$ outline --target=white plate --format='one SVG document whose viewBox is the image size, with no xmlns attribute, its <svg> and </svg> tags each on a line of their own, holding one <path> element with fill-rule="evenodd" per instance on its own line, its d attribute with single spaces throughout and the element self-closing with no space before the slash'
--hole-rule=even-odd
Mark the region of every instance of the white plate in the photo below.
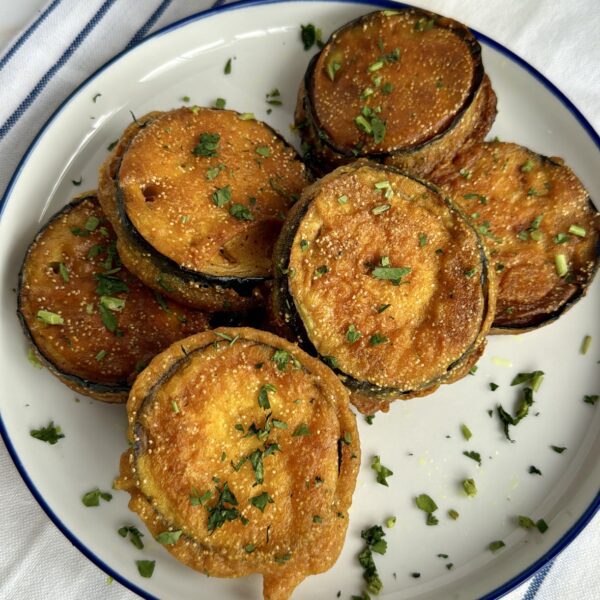
<svg viewBox="0 0 600 600">
<path fill-rule="evenodd" d="M 329 572 L 306 580 L 297 590 L 295 598 L 334 598 L 339 589 L 345 597 L 360 593 L 363 578 L 355 557 L 361 546 L 360 530 L 396 514 L 396 528 L 386 531 L 390 549 L 384 557 L 376 557 L 388 597 L 410 599 L 498 596 L 525 579 L 572 540 L 599 507 L 600 461 L 600 412 L 582 401 L 583 394 L 599 393 L 599 280 L 587 296 L 557 323 L 527 335 L 492 338 L 476 374 L 425 398 L 395 404 L 387 415 L 378 415 L 371 427 L 359 416 L 363 458 L 345 547 L 336 565 Z M 261 593 L 259 576 L 230 581 L 208 578 L 179 564 L 147 534 L 143 553 L 115 533 L 122 524 L 141 524 L 127 508 L 127 494 L 116 492 L 112 501 L 97 508 L 84 508 L 80 495 L 93 488 L 109 489 L 125 442 L 125 409 L 84 399 L 76 403 L 73 394 L 45 371 L 34 370 L 26 359 L 27 347 L 16 318 L 14 286 L 25 249 L 42 223 L 79 191 L 96 186 L 96 173 L 108 146 L 131 120 L 130 109 L 136 114 L 177 106 L 186 94 L 197 104 L 210 104 L 218 97 L 226 97 L 229 107 L 252 113 L 278 128 L 288 140 L 297 87 L 312 52 L 304 52 L 299 39 L 299 24 L 313 21 L 328 35 L 342 23 L 373 9 L 373 5 L 333 2 L 289 2 L 227 7 L 171 26 L 102 68 L 63 105 L 35 141 L 8 189 L 0 225 L 0 323 L 0 366 L 3 385 L 1 432 L 24 479 L 48 515 L 74 544 L 111 575 L 141 595 L 183 599 L 255 597 Z M 600 198 L 598 136 L 560 92 L 518 58 L 482 35 L 484 62 L 499 98 L 499 114 L 491 134 L 522 143 L 544 154 L 564 156 L 595 198 Z M 532 412 L 514 431 L 515 444 L 506 441 L 497 417 L 487 415 L 500 402 L 512 408 L 518 392 L 508 384 L 516 371 L 545 370 L 546 376 Z M 61 425 L 67 437 L 52 447 L 30 437 L 29 431 L 52 420 Z M 413 497 L 426 492 L 439 504 L 440 525 L 429 528 Z M 387 488 L 377 484 L 369 466 L 373 453 L 395 472 Z M 545 535 L 521 529 L 515 523 L 516 514 L 545 519 L 550 526 Z M 155 558 L 157 565 L 152 579 L 140 578 L 134 560 Z M 274 87 L 281 89 L 284 105 L 266 114 L 265 94 Z M 480 492 L 473 499 L 460 492 L 460 481 L 473 476 Z M 592 350 L 584 357 L 578 351 L 585 334 L 593 335 Z M 481 467 L 462 455 L 463 450 L 478 450 L 484 459 Z M 507 547 L 495 555 L 487 550 L 489 542 L 502 538 Z M 469 425 L 474 437 L 466 443 L 459 430 L 461 422 Z M 229 56 L 234 58 L 232 75 L 225 76 L 222 70 Z M 460 520 L 452 522 L 445 514 L 452 507 L 460 512 Z M 530 464 L 542 469 L 543 477 L 527 474 Z M 561 456 L 549 449 L 552 444 L 569 448 Z M 501 367 L 496 358 L 509 359 L 513 367 Z M 70 181 L 83 176 L 82 188 L 74 188 Z M 487 387 L 492 380 L 501 386 L 495 393 Z"/>
</svg>

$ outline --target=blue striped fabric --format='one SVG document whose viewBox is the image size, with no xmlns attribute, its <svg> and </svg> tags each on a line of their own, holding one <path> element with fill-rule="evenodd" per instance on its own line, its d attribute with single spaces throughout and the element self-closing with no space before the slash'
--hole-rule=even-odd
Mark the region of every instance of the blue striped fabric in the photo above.
<svg viewBox="0 0 600 600">
<path fill-rule="evenodd" d="M 55 0 L 49 5 L 48 5 L 35 21 L 21 34 L 2 58 L 0 61 L 0 72 L 15 54 L 54 10 L 60 4 L 62 0 Z"/>
<path fill-rule="evenodd" d="M 76 50 L 103 18 L 117 0 L 106 0 L 92 18 L 85 26 L 73 41 L 67 48 L 58 60 L 42 77 L 37 84 L 24 99 L 17 108 L 0 128 L 0 142 L 23 115 L 47 85 L 54 76 L 67 62 Z"/>
<path fill-rule="evenodd" d="M 523 600 L 534 600 L 538 591 L 551 569 L 555 561 L 551 561 L 538 571 L 532 579 L 528 588 L 523 597 Z"/>
<path fill-rule="evenodd" d="M 172 0 L 163 0 L 159 6 L 150 17 L 144 24 L 136 33 L 127 45 L 127 49 L 135 45 L 141 41 L 148 33 L 148 32 L 171 4 Z"/>
</svg>

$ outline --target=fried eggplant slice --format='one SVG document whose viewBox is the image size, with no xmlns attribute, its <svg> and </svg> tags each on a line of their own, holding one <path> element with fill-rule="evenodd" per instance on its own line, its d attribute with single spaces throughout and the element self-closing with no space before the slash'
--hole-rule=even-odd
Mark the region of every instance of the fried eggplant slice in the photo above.
<svg viewBox="0 0 600 600">
<path fill-rule="evenodd" d="M 90 192 L 69 203 L 44 226 L 28 249 L 19 277 L 18 314 L 25 333 L 43 364 L 58 378 L 75 391 L 108 402 L 125 402 L 135 375 L 158 353 L 178 339 L 208 328 L 208 319 L 205 313 L 180 306 L 146 287 L 122 266 L 116 251 L 116 236 L 101 210 L 94 193 Z"/>
<path fill-rule="evenodd" d="M 175 557 L 192 568 L 219 577 L 238 577 L 253 573 L 262 573 L 266 600 L 285 600 L 306 576 L 328 570 L 336 560 L 343 545 L 360 459 L 360 450 L 355 418 L 349 409 L 347 390 L 326 366 L 278 336 L 249 328 L 222 328 L 183 339 L 155 358 L 135 381 L 128 403 L 130 449 L 123 454 L 117 487 L 131 493 L 130 508 L 137 512 L 155 537 L 168 540 L 165 547 Z"/>
<path fill-rule="evenodd" d="M 119 237 L 118 249 L 125 265 L 149 286 L 182 303 L 209 310 L 235 310 L 256 308 L 264 297 L 264 282 L 272 276 L 271 256 L 273 246 L 288 208 L 309 181 L 307 171 L 292 147 L 267 125 L 231 111 L 194 107 L 149 114 L 127 129 L 119 144 L 100 170 L 100 200 Z"/>
<path fill-rule="evenodd" d="M 295 117 L 295 123 L 307 151 L 306 159 L 311 169 L 320 174 L 362 157 L 398 167 L 417 176 L 426 176 L 437 164 L 450 160 L 463 145 L 482 140 L 491 127 L 496 114 L 496 98 L 482 63 L 480 45 L 470 31 L 461 23 L 424 10 L 408 7 L 395 10 L 377 11 L 356 19 L 335 32 L 309 65 L 299 92 Z"/>
<path fill-rule="evenodd" d="M 496 333 L 521 333 L 554 321 L 585 294 L 597 269 L 600 258 L 600 216 L 583 185 L 562 159 L 545 157 L 514 143 L 489 142 L 475 145 L 459 154 L 451 164 L 441 167 L 433 174 L 433 178 L 471 218 L 473 223 L 482 235 L 490 251 L 492 268 L 496 270 L 499 286 L 496 310 L 492 331 Z"/>
<path fill-rule="evenodd" d="M 272 303 L 281 326 L 286 326 L 304 348 L 331 364 L 351 392 L 351 402 L 362 412 L 386 411 L 390 402 L 431 393 L 439 384 L 465 374 L 465 367 L 481 350 L 495 310 L 495 287 L 484 245 L 480 237 L 461 212 L 434 187 L 390 167 L 361 161 L 336 170 L 306 189 L 286 221 L 274 253 L 278 271 Z"/>
</svg>

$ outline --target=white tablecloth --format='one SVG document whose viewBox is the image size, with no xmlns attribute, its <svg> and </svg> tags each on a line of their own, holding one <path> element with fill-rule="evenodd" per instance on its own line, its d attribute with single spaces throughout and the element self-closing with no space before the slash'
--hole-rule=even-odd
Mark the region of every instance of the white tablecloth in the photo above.
<svg viewBox="0 0 600 600">
<path fill-rule="evenodd" d="M 0 196 L 4 190 L 13 170 L 35 134 L 59 103 L 85 78 L 114 54 L 164 25 L 210 6 L 209 0 L 52 0 L 40 9 L 40 0 L 3 1 L 0 10 L 0 128 Z M 600 0 L 414 0 L 415 4 L 458 19 L 505 45 L 538 69 L 561 89 L 578 107 L 596 130 L 600 130 Z M 13 600 L 74 599 L 131 600 L 136 596 L 115 582 L 109 583 L 106 575 L 79 553 L 55 527 L 36 503 L 19 476 L 4 446 L 0 440 L 0 527 L 3 542 L 0 546 L 0 598 Z M 547 568 L 506 597 L 510 600 L 597 600 L 600 596 L 600 518 L 598 514 L 578 539 Z M 31 12 L 29 23 L 9 41 L 5 29 L 26 14 L 27 6 Z M 11 400 L 0 396 L 0 403 Z"/>
</svg>

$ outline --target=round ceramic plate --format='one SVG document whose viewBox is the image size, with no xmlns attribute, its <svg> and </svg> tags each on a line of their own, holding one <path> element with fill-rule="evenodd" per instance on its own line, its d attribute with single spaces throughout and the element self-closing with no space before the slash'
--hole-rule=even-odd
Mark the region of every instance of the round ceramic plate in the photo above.
<svg viewBox="0 0 600 600">
<path fill-rule="evenodd" d="M 363 458 L 344 550 L 329 572 L 308 579 L 296 590 L 295 598 L 335 598 L 339 589 L 345 598 L 362 591 L 362 572 L 356 560 L 362 529 L 397 516 L 395 528 L 387 530 L 388 552 L 376 558 L 387 597 L 407 599 L 497 597 L 530 575 L 572 540 L 598 508 L 600 475 L 600 412 L 582 398 L 599 392 L 600 288 L 598 278 L 586 297 L 557 322 L 530 334 L 492 338 L 475 374 L 424 398 L 394 404 L 388 414 L 378 414 L 371 426 L 359 415 Z M 233 580 L 210 579 L 179 564 L 146 532 L 143 552 L 115 533 L 126 523 L 144 527 L 127 508 L 128 494 L 114 491 L 112 501 L 97 508 L 85 508 L 80 496 L 94 487 L 109 491 L 125 446 L 125 409 L 77 397 L 45 371 L 35 369 L 27 362 L 27 347 L 15 315 L 16 276 L 27 246 L 41 225 L 79 191 L 96 187 L 98 166 L 133 114 L 179 106 L 187 95 L 194 104 L 209 105 L 222 96 L 230 108 L 253 113 L 278 129 L 288 139 L 297 144 L 289 128 L 298 84 L 314 49 L 305 53 L 300 40 L 300 24 L 313 23 L 327 36 L 338 26 L 373 9 L 373 5 L 333 2 L 248 3 L 198 15 L 160 32 L 100 70 L 63 105 L 35 141 L 8 189 L 0 222 L 0 319 L 0 370 L 3 383 L 2 434 L 25 481 L 54 522 L 92 560 L 131 589 L 146 597 L 192 599 L 260 597 L 259 576 Z M 499 98 L 499 113 L 491 135 L 518 142 L 544 154 L 563 156 L 595 198 L 600 198 L 598 138 L 572 105 L 534 70 L 489 39 L 481 35 L 484 63 Z M 517 372 L 541 370 L 546 374 L 529 416 L 513 430 L 514 443 L 507 442 L 495 410 L 498 403 L 514 411 L 520 391 L 509 384 Z M 66 437 L 53 446 L 41 443 L 28 433 L 52 420 L 62 427 Z M 438 504 L 438 526 L 426 526 L 424 513 L 415 508 L 415 497 L 426 492 Z M 369 462 L 376 453 L 393 472 L 387 488 L 377 483 Z M 517 526 L 517 514 L 545 520 L 550 528 L 543 534 Z M 140 578 L 135 559 L 157 560 L 152 579 Z M 460 484 L 465 478 L 474 478 L 479 492 L 473 499 L 465 495 Z M 284 105 L 269 107 L 265 94 L 278 87 Z M 585 334 L 594 337 L 590 351 L 584 356 L 579 351 Z M 487 546 L 500 539 L 506 547 L 493 554 Z M 464 451 L 480 452 L 481 465 L 463 455 Z M 472 439 L 465 441 L 460 428 L 464 422 L 472 432 Z M 456 522 L 446 515 L 450 508 L 461 514 Z M 224 75 L 224 65 L 232 58 L 232 74 Z M 543 476 L 528 473 L 533 464 Z M 560 455 L 550 446 L 567 447 Z M 81 188 L 70 183 L 83 177 Z"/>
</svg>

